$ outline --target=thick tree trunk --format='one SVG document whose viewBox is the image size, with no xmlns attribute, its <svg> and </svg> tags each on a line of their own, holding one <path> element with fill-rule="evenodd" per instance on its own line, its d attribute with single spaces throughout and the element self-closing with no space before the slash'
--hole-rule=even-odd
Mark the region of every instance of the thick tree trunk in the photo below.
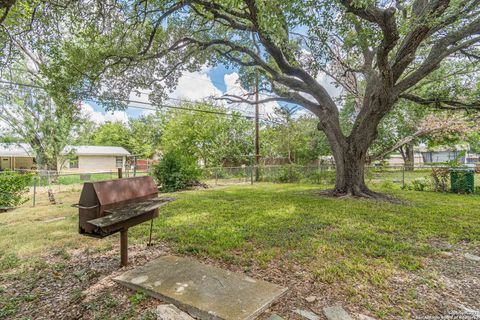
<svg viewBox="0 0 480 320">
<path fill-rule="evenodd" d="M 352 136 L 347 138 L 339 134 L 339 127 L 333 126 L 324 126 L 323 128 L 329 140 L 335 161 L 336 173 L 336 179 L 335 188 L 328 192 L 334 196 L 348 196 L 370 198 L 379 198 L 383 196 L 370 190 L 369 190 L 364 180 L 366 158 L 369 145 L 368 140 L 356 138 Z"/>
<path fill-rule="evenodd" d="M 336 169 L 336 181 L 334 190 L 330 192 L 335 196 L 346 196 L 381 199 L 390 199 L 388 196 L 369 190 L 365 182 L 364 175 L 368 149 L 376 137 L 378 124 L 393 105 L 393 101 L 378 82 L 378 86 L 371 85 L 375 90 L 369 93 L 362 109 L 358 115 L 348 138 L 343 134 L 338 119 L 333 119 L 328 115 L 325 119 L 320 118 L 319 129 L 323 130 L 329 141 L 335 161 Z"/>
<path fill-rule="evenodd" d="M 335 195 L 344 196 L 362 196 L 367 195 L 369 191 L 365 183 L 364 178 L 365 159 L 360 158 L 348 151 L 347 151 L 341 156 L 336 158 L 336 182 L 334 192 Z"/>
</svg>

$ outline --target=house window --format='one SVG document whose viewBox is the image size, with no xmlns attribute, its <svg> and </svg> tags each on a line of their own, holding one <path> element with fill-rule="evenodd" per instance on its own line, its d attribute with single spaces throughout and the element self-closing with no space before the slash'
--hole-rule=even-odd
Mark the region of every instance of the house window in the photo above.
<svg viewBox="0 0 480 320">
<path fill-rule="evenodd" d="M 119 168 L 123 167 L 123 157 L 119 156 L 121 157 L 116 157 L 116 167 Z"/>
<path fill-rule="evenodd" d="M 69 162 L 69 168 L 79 168 L 79 160 L 78 156 L 71 158 Z"/>
</svg>

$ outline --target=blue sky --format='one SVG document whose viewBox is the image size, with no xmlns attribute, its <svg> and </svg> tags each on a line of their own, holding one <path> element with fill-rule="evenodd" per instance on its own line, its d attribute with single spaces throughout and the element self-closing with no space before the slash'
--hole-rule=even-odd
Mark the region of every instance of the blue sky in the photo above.
<svg viewBox="0 0 480 320">
<path fill-rule="evenodd" d="M 219 90 L 219 92 L 224 93 L 227 91 L 227 85 L 225 82 L 225 75 L 233 74 L 237 71 L 227 69 L 224 65 L 220 65 L 213 68 L 208 68 L 204 74 L 209 80 L 210 84 Z M 87 104 L 93 108 L 93 112 L 102 114 L 107 118 L 105 119 L 111 121 L 116 119 L 121 120 L 125 117 L 117 115 L 121 114 L 121 112 L 115 112 L 117 117 L 108 115 L 111 113 L 105 111 L 103 107 L 97 103 L 93 101 L 86 101 Z M 145 109 L 135 108 L 131 107 L 126 110 L 126 115 L 130 118 L 137 118 L 145 113 Z M 205 85 L 204 83 L 200 82 L 200 85 Z M 100 117 L 97 113 L 96 117 Z M 192 78 L 192 75 L 187 76 Z"/>
<path fill-rule="evenodd" d="M 180 78 L 176 89 L 170 95 L 171 101 L 175 103 L 178 99 L 182 100 L 195 101 L 202 100 L 212 96 L 220 96 L 225 93 L 241 95 L 247 92 L 238 82 L 238 74 L 236 69 L 228 69 L 223 65 L 219 65 L 215 67 L 203 67 L 199 72 L 187 72 Z M 143 109 L 131 107 L 124 111 L 106 112 L 103 107 L 92 101 L 87 101 L 84 105 L 85 111 L 91 115 L 92 120 L 98 123 L 102 123 L 106 121 L 120 121 L 127 122 L 128 119 L 137 118 L 149 112 Z M 334 95 L 338 95 L 341 91 L 331 84 L 331 80 L 323 76 L 318 79 L 320 83 L 326 87 L 327 91 Z M 260 113 L 262 117 L 272 113 L 275 108 L 280 105 L 276 102 L 271 102 L 260 106 Z M 253 115 L 253 106 L 246 104 L 239 104 L 235 105 L 228 105 L 229 108 L 240 111 L 244 114 Z M 132 96 L 131 100 L 139 100 L 144 102 L 148 102 L 147 94 L 140 97 Z"/>
</svg>

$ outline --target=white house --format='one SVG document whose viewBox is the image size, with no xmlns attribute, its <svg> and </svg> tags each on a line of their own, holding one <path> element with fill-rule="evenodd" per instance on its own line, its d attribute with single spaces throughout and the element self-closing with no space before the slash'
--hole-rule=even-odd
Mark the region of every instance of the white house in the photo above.
<svg viewBox="0 0 480 320">
<path fill-rule="evenodd" d="M 130 153 L 122 147 L 110 146 L 66 146 L 60 155 L 67 157 L 58 166 L 59 170 L 63 171 L 88 172 L 94 172 L 114 170 L 125 167 L 125 164 Z"/>
<path fill-rule="evenodd" d="M 97 172 L 115 170 L 120 167 L 124 168 L 130 153 L 122 147 L 110 146 L 66 146 L 60 154 L 58 165 L 57 167 L 59 171 L 68 172 Z M 31 147 L 27 144 L 10 144 L 0 143 L 0 170 L 13 169 L 17 170 L 22 169 L 32 169 L 35 165 L 35 156 Z"/>
<path fill-rule="evenodd" d="M 426 164 L 437 163 L 443 163 L 451 161 L 455 161 L 461 164 L 471 164 L 473 165 L 480 162 L 480 155 L 470 152 L 468 144 L 460 144 L 453 147 L 438 146 L 438 147 L 428 149 L 424 148 L 421 153 Z"/>
<path fill-rule="evenodd" d="M 401 154 L 399 153 L 393 153 L 389 155 L 389 156 L 386 160 L 389 166 L 402 166 L 406 163 L 405 162 Z M 422 155 L 420 152 L 414 151 L 414 165 L 421 165 L 424 163 Z"/>
</svg>

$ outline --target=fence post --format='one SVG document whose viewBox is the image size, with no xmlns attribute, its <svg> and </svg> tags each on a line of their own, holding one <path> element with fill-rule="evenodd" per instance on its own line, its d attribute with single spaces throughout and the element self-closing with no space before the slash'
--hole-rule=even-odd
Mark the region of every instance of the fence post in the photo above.
<svg viewBox="0 0 480 320">
<path fill-rule="evenodd" d="M 35 207 L 36 203 L 36 187 L 37 181 L 36 176 L 34 176 L 33 183 L 33 207 Z"/>
<path fill-rule="evenodd" d="M 405 163 L 402 167 L 402 189 L 406 188 L 405 187 Z"/>
<path fill-rule="evenodd" d="M 215 168 L 215 184 L 217 187 L 218 177 L 218 168 Z"/>
<path fill-rule="evenodd" d="M 118 178 L 121 179 L 123 175 L 122 170 L 122 168 L 118 168 Z"/>
<path fill-rule="evenodd" d="M 250 159 L 250 175 L 251 185 L 253 185 L 253 179 L 254 181 L 253 176 L 253 156 L 251 156 Z"/>
<path fill-rule="evenodd" d="M 136 177 L 137 165 L 137 159 L 135 155 L 134 158 L 134 163 L 133 176 Z"/>
</svg>

